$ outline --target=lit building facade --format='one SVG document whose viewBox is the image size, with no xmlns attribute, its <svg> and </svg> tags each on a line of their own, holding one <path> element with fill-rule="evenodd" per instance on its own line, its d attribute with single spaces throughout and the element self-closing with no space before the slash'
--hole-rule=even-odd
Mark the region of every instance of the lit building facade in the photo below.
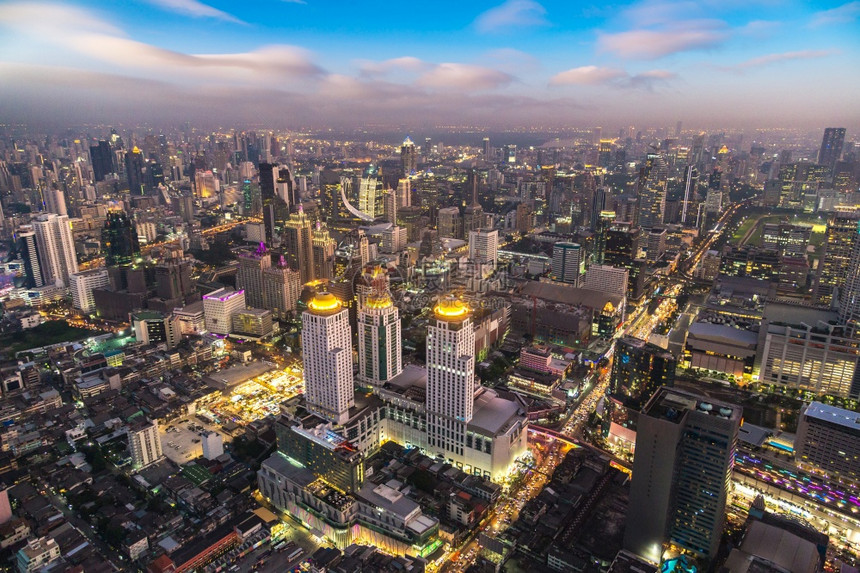
<svg viewBox="0 0 860 573">
<path fill-rule="evenodd" d="M 844 479 L 857 483 L 860 479 L 860 414 L 855 412 L 817 402 L 812 402 L 801 409 L 795 441 L 795 461 L 805 470 L 823 474 L 828 477 Z"/>
<path fill-rule="evenodd" d="M 326 292 L 318 292 L 308 304 L 308 309 L 302 314 L 302 351 L 304 362 L 305 394 L 309 408 L 336 424 L 342 424 L 348 420 L 348 409 L 354 405 L 351 331 L 349 320 L 349 312 L 333 294 Z"/>
<path fill-rule="evenodd" d="M 208 331 L 216 334 L 227 335 L 231 332 L 233 315 L 246 308 L 245 294 L 243 290 L 232 290 L 225 287 L 202 297 L 204 312 L 205 326 Z"/>
<path fill-rule="evenodd" d="M 129 449 L 131 453 L 133 469 L 137 470 L 148 466 L 159 461 L 163 457 L 163 453 L 158 431 L 158 424 L 155 420 L 137 424 L 128 429 Z"/>
<path fill-rule="evenodd" d="M 358 311 L 358 345 L 359 381 L 370 386 L 380 386 L 402 372 L 401 327 L 398 309 L 393 303 L 389 294 L 384 291 L 369 293 Z"/>
</svg>

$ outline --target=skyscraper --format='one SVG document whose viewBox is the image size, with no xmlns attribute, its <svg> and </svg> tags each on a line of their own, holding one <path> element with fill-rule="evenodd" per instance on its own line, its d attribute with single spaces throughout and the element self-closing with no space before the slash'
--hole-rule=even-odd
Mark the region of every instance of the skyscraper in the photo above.
<svg viewBox="0 0 860 573">
<path fill-rule="evenodd" d="M 581 274 L 582 274 L 583 254 L 581 246 L 576 243 L 560 242 L 554 244 L 553 248 L 552 265 L 552 275 L 553 279 L 561 282 L 569 283 L 575 286 L 579 286 Z"/>
<path fill-rule="evenodd" d="M 103 289 L 110 285 L 109 274 L 106 268 L 101 268 L 77 273 L 70 275 L 70 286 L 74 308 L 78 309 L 85 313 L 89 313 L 95 311 L 95 304 L 93 292 L 94 289 Z"/>
<path fill-rule="evenodd" d="M 305 284 L 315 279 L 314 267 L 312 221 L 305 214 L 301 203 L 295 213 L 291 213 L 284 227 L 284 247 L 289 262 L 292 268 L 299 270 L 302 283 Z"/>
<path fill-rule="evenodd" d="M 491 230 L 485 229 L 471 231 L 469 235 L 469 258 L 476 264 L 496 266 L 498 255 L 498 245 L 499 241 L 498 234 L 498 230 Z"/>
<path fill-rule="evenodd" d="M 428 326 L 427 343 L 427 423 L 428 441 L 431 451 L 439 453 L 445 459 L 463 458 L 466 441 L 466 428 L 473 415 L 476 386 L 474 373 L 475 357 L 475 335 L 471 317 L 471 310 L 464 302 L 447 296 L 438 302 Z"/>
<path fill-rule="evenodd" d="M 231 333 L 233 315 L 246 308 L 245 294 L 243 290 L 234 290 L 227 288 L 223 288 L 203 296 L 204 317 L 206 330 L 216 334 L 227 335 Z"/>
<path fill-rule="evenodd" d="M 313 255 L 313 270 L 315 279 L 330 279 L 334 278 L 334 260 L 337 243 L 331 236 L 326 226 L 318 220 L 313 231 L 312 247 Z"/>
<path fill-rule="evenodd" d="M 660 562 L 665 543 L 673 544 L 708 562 L 715 556 L 724 528 L 726 502 L 733 464 L 735 446 L 742 415 L 741 407 L 707 399 L 681 390 L 661 387 L 647 403 L 639 416 L 624 548 L 654 562 Z"/>
<path fill-rule="evenodd" d="M 417 168 L 417 152 L 416 147 L 410 137 L 407 135 L 401 147 L 401 154 L 400 158 L 401 162 L 401 177 L 408 177 L 416 172 Z"/>
<path fill-rule="evenodd" d="M 110 144 L 108 141 L 101 140 L 96 146 L 90 146 L 90 153 L 94 176 L 95 181 L 103 181 L 106 175 L 115 171 L 113 164 L 113 156 Z"/>
<path fill-rule="evenodd" d="M 141 255 L 138 235 L 132 221 L 124 211 L 109 211 L 101 236 L 102 240 L 102 247 L 104 251 L 107 266 L 128 265 Z"/>
<path fill-rule="evenodd" d="M 640 172 L 638 195 L 639 195 L 638 226 L 646 228 L 662 225 L 664 221 L 667 189 L 668 167 L 664 156 L 659 153 L 649 153 L 645 165 Z"/>
<path fill-rule="evenodd" d="M 236 276 L 236 288 L 245 290 L 247 306 L 254 308 L 264 308 L 264 271 L 271 267 L 271 257 L 262 241 L 254 251 L 240 253 L 238 257 L 239 265 Z"/>
<path fill-rule="evenodd" d="M 262 308 L 272 311 L 273 317 L 277 320 L 286 320 L 291 312 L 295 311 L 302 287 L 299 271 L 290 269 L 283 255 L 277 265 L 263 270 L 263 303 Z"/>
<path fill-rule="evenodd" d="M 309 408 L 334 423 L 342 424 L 348 420 L 348 409 L 354 405 L 354 395 L 351 332 L 349 320 L 349 312 L 333 294 L 326 292 L 318 292 L 308 304 L 308 309 L 302 314 L 302 353 L 304 362 L 305 396 Z"/>
<path fill-rule="evenodd" d="M 79 271 L 75 251 L 74 240 L 68 216 L 52 214 L 42 214 L 33 223 L 42 275 L 44 284 L 60 284 L 64 286 L 69 286 L 69 276 Z"/>
<path fill-rule="evenodd" d="M 38 248 L 36 242 L 36 235 L 32 225 L 25 225 L 20 227 L 16 233 L 18 249 L 20 257 L 23 261 L 25 273 L 25 281 L 24 286 L 29 288 L 40 287 L 45 285 Z"/>
<path fill-rule="evenodd" d="M 135 146 L 132 150 L 126 153 L 125 157 L 126 175 L 129 187 L 129 193 L 133 196 L 140 196 L 145 195 L 144 166 L 144 161 L 143 154 L 139 148 Z"/>
<path fill-rule="evenodd" d="M 359 381 L 374 386 L 380 386 L 402 372 L 401 327 L 398 309 L 394 305 L 389 293 L 385 290 L 373 289 L 367 295 L 358 312 L 358 339 Z"/>
<path fill-rule="evenodd" d="M 383 216 L 384 210 L 384 203 L 383 186 L 381 174 L 377 169 L 371 166 L 359 180 L 358 193 L 358 210 L 372 218 L 377 218 Z"/>
<path fill-rule="evenodd" d="M 840 322 L 851 326 L 855 339 L 860 333 L 860 223 L 855 230 L 853 249 L 847 270 L 845 283 L 840 298 Z"/>
<path fill-rule="evenodd" d="M 833 299 L 844 286 L 858 233 L 857 228 L 860 221 L 860 210 L 839 211 L 828 221 L 825 235 L 824 250 L 819 265 L 813 288 L 813 300 L 819 304 L 834 304 L 838 301 Z"/>
<path fill-rule="evenodd" d="M 842 152 L 846 130 L 845 128 L 836 128 L 830 127 L 825 129 L 818 157 L 818 164 L 826 167 L 832 175 L 836 162 L 840 159 Z"/>
<path fill-rule="evenodd" d="M 290 195 L 291 181 L 287 170 L 285 182 L 280 182 L 280 168 L 277 164 L 265 163 L 259 163 L 259 181 L 265 231 L 265 242 L 271 246 L 280 245 L 286 221 L 289 215 L 290 207 L 288 203 L 277 191 Z M 276 184 L 280 188 L 276 190 Z"/>
</svg>

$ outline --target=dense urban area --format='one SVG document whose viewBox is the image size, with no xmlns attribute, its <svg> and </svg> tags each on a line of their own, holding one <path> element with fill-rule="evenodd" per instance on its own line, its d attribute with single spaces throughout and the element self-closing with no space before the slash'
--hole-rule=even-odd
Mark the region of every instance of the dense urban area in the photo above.
<svg viewBox="0 0 860 573">
<path fill-rule="evenodd" d="M 0 302 L 0 560 L 9 571 L 284 572 L 774 572 L 857 571 L 860 532 L 860 143 L 844 128 L 699 131 L 679 123 L 666 128 L 588 128 L 551 132 L 444 127 L 424 133 L 250 129 L 89 125 L 46 134 L 16 123 L 0 124 Z"/>
</svg>

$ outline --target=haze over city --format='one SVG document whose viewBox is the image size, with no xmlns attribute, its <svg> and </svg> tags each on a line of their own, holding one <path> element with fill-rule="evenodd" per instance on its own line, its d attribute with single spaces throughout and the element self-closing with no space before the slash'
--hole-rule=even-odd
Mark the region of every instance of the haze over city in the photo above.
<svg viewBox="0 0 860 573">
<path fill-rule="evenodd" d="M 860 121 L 860 78 L 850 71 L 860 69 L 860 2 L 736 1 L 651 0 L 605 4 L 526 0 L 417 3 L 292 1 L 270 0 L 246 3 L 190 0 L 142 0 L 135 2 L 0 2 L 0 119 L 43 124 L 120 121 L 143 123 L 202 122 L 210 126 L 269 124 L 273 127 L 350 127 L 370 123 L 421 128 L 443 125 L 490 127 L 672 124 L 682 119 L 687 127 L 820 127 L 837 114 L 842 125 Z"/>
</svg>

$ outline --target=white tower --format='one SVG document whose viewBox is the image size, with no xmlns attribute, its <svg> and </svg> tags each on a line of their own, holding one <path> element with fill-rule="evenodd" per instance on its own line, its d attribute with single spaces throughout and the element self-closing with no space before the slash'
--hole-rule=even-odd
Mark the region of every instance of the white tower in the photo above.
<svg viewBox="0 0 860 573">
<path fill-rule="evenodd" d="M 438 303 L 428 327 L 427 344 L 427 365 L 428 373 L 426 406 L 428 414 L 428 440 L 431 451 L 438 452 L 449 459 L 454 456 L 463 457 L 466 438 L 466 427 L 473 414 L 475 392 L 478 387 L 474 374 L 475 358 L 474 354 L 475 336 L 471 318 L 471 309 L 463 302 L 452 297 L 447 297 Z"/>
<path fill-rule="evenodd" d="M 491 230 L 484 229 L 469 232 L 469 257 L 475 264 L 496 266 L 498 255 L 498 245 L 499 241 L 498 234 L 498 230 Z"/>
<path fill-rule="evenodd" d="M 128 429 L 128 440 L 134 469 L 140 469 L 158 461 L 163 457 L 163 453 L 158 431 L 158 424 L 154 421 L 150 421 L 137 424 Z"/>
<path fill-rule="evenodd" d="M 36 242 L 41 262 L 43 276 L 46 284 L 61 284 L 65 286 L 69 286 L 69 275 L 78 272 L 78 265 L 75 253 L 74 240 L 68 216 L 52 214 L 42 214 L 33 223 L 33 227 L 36 237 Z"/>
<path fill-rule="evenodd" d="M 318 292 L 308 304 L 308 309 L 302 314 L 302 354 L 304 363 L 305 395 L 309 409 L 316 412 L 335 423 L 342 424 L 348 420 L 348 411 L 354 404 L 351 334 L 348 311 L 335 296 L 327 292 Z"/>
<path fill-rule="evenodd" d="M 358 316 L 358 342 L 359 378 L 362 382 L 378 387 L 402 372 L 401 339 L 401 325 L 398 311 L 387 292 L 374 292 L 368 294 Z"/>
</svg>

